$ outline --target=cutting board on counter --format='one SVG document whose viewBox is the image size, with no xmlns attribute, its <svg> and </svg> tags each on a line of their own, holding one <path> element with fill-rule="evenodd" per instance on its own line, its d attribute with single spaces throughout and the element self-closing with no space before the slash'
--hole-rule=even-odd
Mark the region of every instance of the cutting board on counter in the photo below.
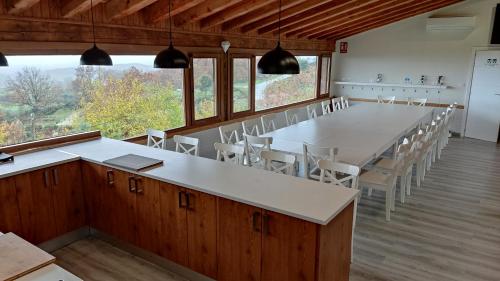
<svg viewBox="0 0 500 281">
<path fill-rule="evenodd" d="M 122 156 L 110 159 L 103 161 L 103 163 L 118 167 L 123 168 L 134 171 L 142 171 L 154 168 L 163 165 L 163 160 L 160 160 L 133 154 L 128 154 Z"/>
<path fill-rule="evenodd" d="M 55 257 L 36 247 L 13 233 L 8 233 L 0 236 L 0 280 L 4 280 L 8 281 L 16 279 L 50 264 L 55 261 Z"/>
</svg>

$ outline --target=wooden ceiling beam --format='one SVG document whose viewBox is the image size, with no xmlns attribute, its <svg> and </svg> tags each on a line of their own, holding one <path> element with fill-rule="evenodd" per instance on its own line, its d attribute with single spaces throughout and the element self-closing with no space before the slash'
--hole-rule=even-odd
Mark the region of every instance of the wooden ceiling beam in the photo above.
<svg viewBox="0 0 500 281">
<path fill-rule="evenodd" d="M 348 0 L 309 0 L 309 1 L 295 5 L 287 9 L 283 9 L 281 13 L 281 19 L 283 20 L 290 17 L 294 16 L 308 10 L 329 2 L 333 2 L 337 3 L 350 1 Z M 276 13 L 261 19 L 253 22 L 241 27 L 241 31 L 245 33 L 258 29 L 262 27 L 271 23 L 277 23 L 279 18 L 279 13 Z"/>
<path fill-rule="evenodd" d="M 240 3 L 245 0 L 209 0 L 186 11 L 178 15 L 173 18 L 173 22 L 175 26 L 182 26 L 189 22 L 198 21 L 211 15 L 221 11 L 233 5 Z"/>
<path fill-rule="evenodd" d="M 6 4 L 7 12 L 10 14 L 18 14 L 30 8 L 39 2 L 41 0 L 6 0 Z"/>
<path fill-rule="evenodd" d="M 61 3 L 61 12 L 63 17 L 66 18 L 70 18 L 76 15 L 84 12 L 90 10 L 91 5 L 91 1 L 89 0 L 62 0 Z M 106 0 L 93 0 L 92 3 L 94 7 L 101 3 L 105 1 Z"/>
<path fill-rule="evenodd" d="M 376 16 L 357 23 L 355 28 L 347 24 L 339 27 L 321 36 L 310 36 L 323 40 L 327 40 L 340 37 L 345 38 L 344 36 L 355 32 L 354 34 L 369 30 L 374 28 L 393 23 L 398 21 L 429 12 L 454 4 L 464 1 L 465 0 L 442 0 L 438 1 L 432 0 L 426 1 L 417 1 L 421 3 L 410 7 L 397 9 L 393 11 L 380 14 Z"/>
<path fill-rule="evenodd" d="M 201 28 L 204 29 L 210 28 L 224 23 L 235 18 L 242 16 L 247 13 L 263 7 L 275 1 L 276 0 L 248 0 L 240 3 L 229 8 L 214 14 L 201 20 L 200 25 Z"/>
<path fill-rule="evenodd" d="M 140 11 L 142 14 L 145 22 L 149 24 L 153 24 L 158 22 L 164 19 L 168 18 L 169 8 L 169 0 L 159 0 Z M 207 0 L 172 0 L 172 6 L 171 13 L 172 17 L 177 15 L 202 3 Z"/>
<path fill-rule="evenodd" d="M 112 0 L 107 2 L 105 8 L 107 17 L 112 20 L 122 18 L 130 15 L 135 13 L 152 4 L 158 0 Z"/>
<path fill-rule="evenodd" d="M 258 20 L 276 13 L 279 11 L 279 1 L 274 1 L 274 2 L 263 7 L 259 9 L 243 15 L 226 22 L 222 26 L 222 30 L 225 31 L 233 29 L 239 28 L 254 21 Z M 282 0 L 282 9 L 286 9 L 294 5 L 308 1 L 306 0 Z"/>
<path fill-rule="evenodd" d="M 314 11 L 315 13 L 300 14 L 293 18 L 286 19 L 283 23 L 281 28 L 281 32 L 285 34 L 287 37 L 291 37 L 301 32 L 305 29 L 313 29 L 318 25 L 324 22 L 334 20 L 350 14 L 361 9 L 383 2 L 387 2 L 387 0 L 353 0 L 343 5 L 331 6 L 333 7 L 323 9 L 322 11 Z M 273 31 L 276 33 L 276 30 Z"/>
<path fill-rule="evenodd" d="M 369 6 L 364 5 L 348 12 L 344 12 L 340 13 L 334 18 L 328 18 L 324 19 L 312 26 L 305 28 L 298 29 L 294 31 L 288 32 L 286 34 L 287 37 L 296 36 L 300 38 L 307 36 L 311 36 L 325 31 L 325 29 L 330 29 L 337 25 L 343 24 L 347 22 L 351 22 L 362 19 L 367 18 L 382 11 L 390 11 L 402 7 L 407 7 L 407 5 L 417 4 L 423 1 L 409 0 L 392 0 L 388 1 L 386 0 L 384 1 L 379 1 Z M 429 1 L 425 0 L 422 2 Z"/>
</svg>

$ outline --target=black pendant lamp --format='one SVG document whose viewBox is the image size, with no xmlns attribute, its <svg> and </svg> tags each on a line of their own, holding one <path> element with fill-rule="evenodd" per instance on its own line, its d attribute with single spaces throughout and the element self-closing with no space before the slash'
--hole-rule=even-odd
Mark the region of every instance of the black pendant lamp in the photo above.
<svg viewBox="0 0 500 281">
<path fill-rule="evenodd" d="M 184 53 L 179 50 L 174 48 L 172 42 L 172 28 L 171 5 L 171 0 L 169 0 L 169 38 L 170 42 L 168 48 L 158 53 L 154 61 L 154 68 L 162 68 L 166 69 L 175 68 L 189 68 L 189 59 Z"/>
<path fill-rule="evenodd" d="M 0 52 L 0 67 L 6 67 L 8 66 L 8 62 L 5 56 Z"/>
<path fill-rule="evenodd" d="M 300 74 L 300 67 L 298 62 L 295 56 L 289 52 L 280 47 L 281 19 L 281 0 L 280 0 L 279 11 L 279 17 L 278 42 L 276 48 L 268 52 L 263 56 L 261 58 L 257 66 L 258 68 L 258 72 L 262 74 Z"/>
<path fill-rule="evenodd" d="M 96 45 L 95 32 L 95 28 L 93 10 L 93 4 L 91 0 L 91 16 L 92 22 L 93 40 L 94 44 L 93 47 L 85 51 L 82 55 L 80 59 L 80 65 L 95 65 L 112 66 L 112 60 L 110 56 L 103 50 L 99 49 Z"/>
</svg>

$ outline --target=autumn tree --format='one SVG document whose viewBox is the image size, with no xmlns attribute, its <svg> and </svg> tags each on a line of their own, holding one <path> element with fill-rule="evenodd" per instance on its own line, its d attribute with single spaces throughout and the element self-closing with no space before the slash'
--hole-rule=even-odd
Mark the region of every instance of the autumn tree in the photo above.
<svg viewBox="0 0 500 281">
<path fill-rule="evenodd" d="M 27 67 L 16 74 L 14 79 L 9 78 L 7 81 L 7 89 L 11 96 L 13 101 L 24 106 L 28 107 L 31 116 L 31 139 L 36 140 L 36 123 L 39 118 L 50 110 L 60 90 L 50 78 L 47 74 L 42 73 L 40 69 L 32 67 Z"/>
</svg>

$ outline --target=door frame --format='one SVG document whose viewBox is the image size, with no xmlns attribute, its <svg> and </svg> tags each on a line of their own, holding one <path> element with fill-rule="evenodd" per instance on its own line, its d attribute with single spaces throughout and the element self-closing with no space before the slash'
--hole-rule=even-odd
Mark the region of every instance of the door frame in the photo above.
<svg viewBox="0 0 500 281">
<path fill-rule="evenodd" d="M 500 51 L 500 47 L 492 45 L 487 46 L 475 47 L 472 48 L 472 54 L 470 59 L 467 77 L 466 86 L 465 91 L 466 89 L 464 104 L 464 110 L 461 127 L 461 131 L 460 133 L 462 137 L 465 137 L 466 126 L 467 124 L 469 112 L 469 107 L 471 91 L 472 84 L 476 58 L 479 51 Z"/>
</svg>

